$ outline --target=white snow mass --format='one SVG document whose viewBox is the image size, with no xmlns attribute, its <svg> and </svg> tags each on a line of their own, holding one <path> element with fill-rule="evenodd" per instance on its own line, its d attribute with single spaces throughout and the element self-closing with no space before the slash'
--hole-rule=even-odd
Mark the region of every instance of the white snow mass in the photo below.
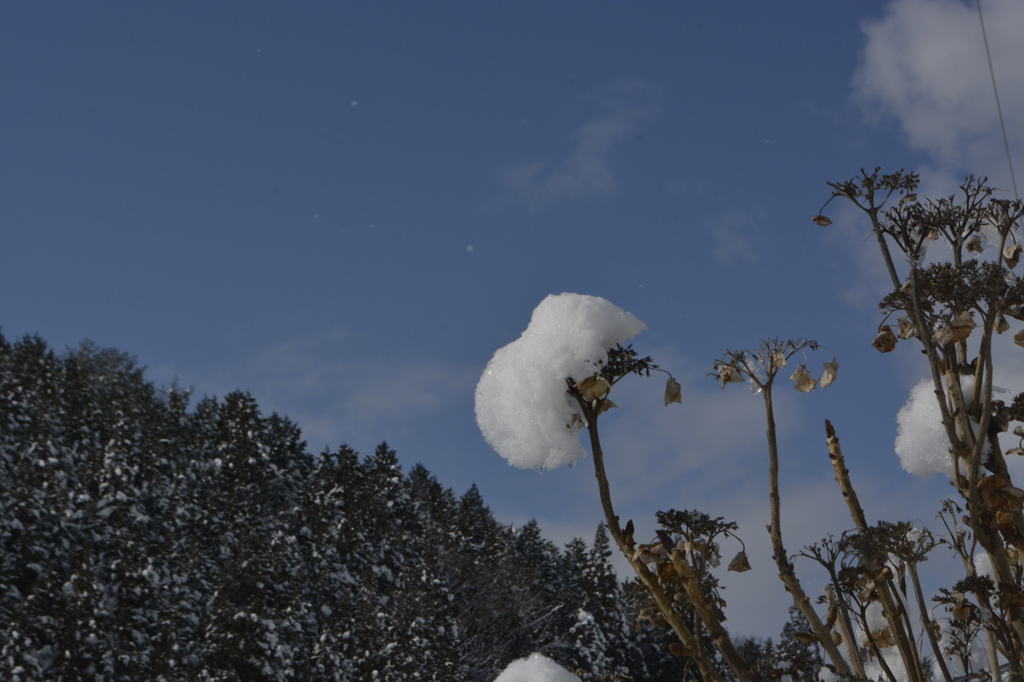
<svg viewBox="0 0 1024 682">
<path fill-rule="evenodd" d="M 927 377 L 914 386 L 907 401 L 897 414 L 898 434 L 895 443 L 895 449 L 903 467 L 909 473 L 923 476 L 941 472 L 952 478 L 952 459 L 949 442 L 941 419 L 941 415 L 934 391 L 934 383 Z M 967 408 L 971 407 L 971 397 L 974 387 L 974 378 L 970 376 L 961 376 L 960 383 Z M 1006 389 L 993 385 L 993 394 L 1005 393 Z M 972 420 L 975 431 L 978 427 L 977 421 Z"/>
<path fill-rule="evenodd" d="M 908 473 L 923 476 L 938 473 L 950 475 L 952 470 L 951 465 L 950 444 L 943 426 L 932 380 L 927 377 L 913 387 L 907 401 L 897 414 L 898 433 L 895 443 L 895 450 L 902 466 Z M 974 383 L 965 381 L 961 384 L 966 392 L 968 383 Z"/>
<path fill-rule="evenodd" d="M 498 350 L 488 364 L 476 388 L 475 407 L 478 426 L 487 442 L 512 465 L 522 468 L 548 469 L 572 463 L 585 456 L 577 427 L 569 427 L 578 409 L 566 392 L 566 377 L 580 381 L 596 373 L 595 363 L 606 359 L 608 349 L 625 342 L 647 327 L 642 321 L 603 298 L 571 293 L 546 296 L 534 310 L 528 327 L 517 340 Z"/>
<path fill-rule="evenodd" d="M 501 672 L 494 682 L 580 682 L 580 678 L 564 669 L 551 659 L 537 653 L 533 653 L 527 658 L 515 660 Z"/>
</svg>

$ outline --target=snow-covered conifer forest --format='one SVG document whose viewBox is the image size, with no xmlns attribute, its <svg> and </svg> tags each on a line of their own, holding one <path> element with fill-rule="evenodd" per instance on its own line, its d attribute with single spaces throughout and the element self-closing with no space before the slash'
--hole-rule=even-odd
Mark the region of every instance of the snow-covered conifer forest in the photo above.
<svg viewBox="0 0 1024 682">
<path fill-rule="evenodd" d="M 636 623 L 630 597 L 611 568 L 609 542 L 601 529 L 589 543 L 578 539 L 561 548 L 545 540 L 537 523 L 514 528 L 495 519 L 475 487 L 458 496 L 421 466 L 404 467 L 386 443 L 364 458 L 344 445 L 330 452 L 309 453 L 295 424 L 283 416 L 263 414 L 251 395 L 237 393 L 193 403 L 184 391 L 155 387 L 128 354 L 89 345 L 57 354 L 40 338 L 0 341 L 0 680 L 493 680 L 511 662 L 537 651 L 583 679 L 680 680 L 678 661 L 666 649 L 669 633 L 649 622 Z M 790 638 L 780 646 L 811 651 Z M 765 642 L 745 643 L 760 656 Z"/>
</svg>

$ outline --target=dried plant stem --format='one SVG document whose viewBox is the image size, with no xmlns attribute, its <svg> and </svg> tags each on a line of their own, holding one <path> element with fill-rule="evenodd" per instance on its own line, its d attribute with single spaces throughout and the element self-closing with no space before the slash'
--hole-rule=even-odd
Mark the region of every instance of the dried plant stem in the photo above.
<svg viewBox="0 0 1024 682">
<path fill-rule="evenodd" d="M 597 425 L 598 417 L 597 411 L 578 395 L 574 395 L 584 413 L 586 419 L 594 466 L 605 523 L 612 537 L 658 607 L 662 615 L 673 629 L 681 643 L 689 650 L 699 652 L 699 645 L 695 636 L 673 607 L 672 602 L 658 583 L 658 579 L 643 562 L 633 557 L 634 553 L 627 542 L 612 503 L 609 484 L 605 470 L 601 443 Z M 725 677 L 703 656 L 694 656 L 703 679 L 725 682 Z M 743 682 L 753 682 L 754 678 L 746 663 L 736 655 L 732 661 L 722 652 L 737 678 Z"/>
<path fill-rule="evenodd" d="M 830 460 L 833 466 L 836 481 L 846 502 L 856 528 L 863 533 L 867 528 L 866 518 L 855 490 L 852 485 L 838 438 L 834 427 L 830 420 L 825 419 L 826 443 Z"/>
<path fill-rule="evenodd" d="M 953 682 L 952 678 L 934 631 L 935 625 L 928 615 L 927 608 L 923 594 L 917 569 L 916 562 L 906 562 L 911 578 L 917 604 L 924 630 L 928 639 L 935 659 L 941 671 L 945 682 Z"/>
<path fill-rule="evenodd" d="M 829 631 L 824 625 L 799 581 L 784 546 L 781 531 L 781 511 L 779 487 L 779 457 L 772 397 L 772 384 L 769 382 L 762 387 L 766 415 L 768 447 L 769 451 L 770 505 L 771 520 L 769 530 L 773 551 L 773 557 L 779 571 L 779 577 L 789 592 L 794 603 L 808 621 L 814 634 L 819 641 L 839 676 L 847 679 L 853 677 L 849 666 L 836 645 Z"/>
<path fill-rule="evenodd" d="M 845 601 L 837 596 L 831 584 L 825 586 L 825 592 L 832 605 L 838 608 L 837 622 L 849 660 L 857 679 L 868 679 L 856 644 L 850 619 L 848 606 Z"/>
<path fill-rule="evenodd" d="M 998 660 L 997 646 L 994 633 L 990 628 L 986 628 L 985 632 L 986 636 L 986 649 L 989 666 L 993 682 L 1002 682 L 1002 676 Z"/>
<path fill-rule="evenodd" d="M 890 577 L 879 582 L 877 593 L 890 629 L 907 669 L 909 680 L 923 680 L 920 673 L 921 667 L 918 653 L 914 644 L 908 616 L 902 602 L 895 595 L 896 591 Z M 838 437 L 830 420 L 826 420 L 825 424 L 828 453 L 834 469 L 835 478 L 849 509 L 851 516 L 858 531 L 865 532 L 868 528 L 865 515 L 849 476 Z"/>
</svg>

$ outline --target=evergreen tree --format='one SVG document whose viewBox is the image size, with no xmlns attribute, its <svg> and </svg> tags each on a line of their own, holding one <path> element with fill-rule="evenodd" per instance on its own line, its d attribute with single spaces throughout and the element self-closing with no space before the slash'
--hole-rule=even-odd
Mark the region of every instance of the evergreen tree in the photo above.
<svg viewBox="0 0 1024 682">
<path fill-rule="evenodd" d="M 459 498 L 420 465 L 403 474 L 395 452 L 383 444 L 364 461 L 349 447 L 309 456 L 297 426 L 277 415 L 264 416 L 252 396 L 241 392 L 191 403 L 187 390 L 156 390 L 130 356 L 89 344 L 57 356 L 37 337 L 11 342 L 0 334 L 0 680 L 491 680 L 512 660 L 538 650 L 594 674 L 628 674 L 634 679 L 665 679 L 635 652 L 650 653 L 650 631 L 626 629 L 625 602 L 610 565 L 607 538 L 600 532 L 591 550 L 580 540 L 559 552 L 534 521 L 517 530 L 496 522 L 475 485 Z"/>
</svg>

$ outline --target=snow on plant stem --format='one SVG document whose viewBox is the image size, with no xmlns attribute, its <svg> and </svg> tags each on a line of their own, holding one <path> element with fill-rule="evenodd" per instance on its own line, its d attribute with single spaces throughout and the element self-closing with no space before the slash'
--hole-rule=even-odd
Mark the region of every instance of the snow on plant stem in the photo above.
<svg viewBox="0 0 1024 682">
<path fill-rule="evenodd" d="M 606 359 L 608 349 L 625 342 L 646 328 L 645 324 L 629 313 L 600 297 L 570 293 L 548 296 L 534 309 L 529 325 L 518 339 L 498 350 L 488 364 L 476 388 L 475 409 L 478 426 L 487 442 L 512 465 L 522 468 L 548 469 L 573 463 L 585 455 L 580 439 L 580 422 L 575 418 L 578 409 L 567 393 L 566 378 L 579 382 L 595 374 Z"/>
</svg>

